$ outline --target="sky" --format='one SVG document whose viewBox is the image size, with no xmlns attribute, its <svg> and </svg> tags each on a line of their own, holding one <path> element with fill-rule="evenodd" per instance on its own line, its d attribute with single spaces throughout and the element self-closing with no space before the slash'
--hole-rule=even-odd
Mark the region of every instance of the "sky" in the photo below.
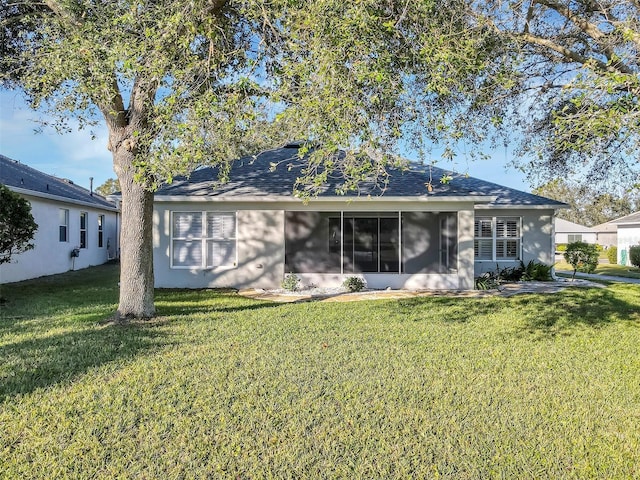
<svg viewBox="0 0 640 480">
<path fill-rule="evenodd" d="M 37 119 L 43 115 L 28 108 L 20 92 L 0 90 L 0 154 L 13 159 L 48 174 L 71 180 L 77 184 L 89 189 L 89 178 L 94 177 L 94 189 L 109 179 L 116 176 L 113 170 L 111 154 L 107 149 L 107 132 L 105 126 L 99 125 L 91 129 L 79 130 L 75 129 L 71 133 L 59 134 L 52 128 L 41 129 Z M 488 148 L 483 152 L 490 155 L 490 160 L 465 161 L 463 154 L 456 160 L 455 169 L 474 177 L 529 192 L 531 188 L 524 174 L 508 164 L 513 160 L 509 147 L 492 151 Z M 425 161 L 435 160 L 436 165 L 447 170 L 452 168 L 450 161 L 440 160 L 436 157 Z"/>
</svg>

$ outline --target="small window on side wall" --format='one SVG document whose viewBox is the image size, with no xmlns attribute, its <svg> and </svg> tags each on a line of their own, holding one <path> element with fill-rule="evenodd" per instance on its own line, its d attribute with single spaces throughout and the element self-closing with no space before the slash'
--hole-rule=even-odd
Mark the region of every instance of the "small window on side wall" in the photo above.
<svg viewBox="0 0 640 480">
<path fill-rule="evenodd" d="M 569 234 L 568 237 L 568 243 L 581 242 L 582 240 L 582 234 Z"/>
<path fill-rule="evenodd" d="M 60 208 L 59 211 L 59 242 L 68 242 L 69 210 Z"/>
<path fill-rule="evenodd" d="M 103 247 L 103 240 L 104 226 L 105 216 L 103 215 L 98 215 L 98 247 L 101 248 Z"/>
<path fill-rule="evenodd" d="M 79 248 L 83 249 L 87 248 L 87 219 L 88 215 L 87 212 L 80 212 L 80 239 Z"/>
</svg>

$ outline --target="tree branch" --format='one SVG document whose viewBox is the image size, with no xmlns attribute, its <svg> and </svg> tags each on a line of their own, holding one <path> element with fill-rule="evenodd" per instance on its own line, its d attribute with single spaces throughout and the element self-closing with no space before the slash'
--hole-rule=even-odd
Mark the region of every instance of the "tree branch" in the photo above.
<svg viewBox="0 0 640 480">
<path fill-rule="evenodd" d="M 69 13 L 68 10 L 61 6 L 59 2 L 55 0 L 44 0 L 44 3 L 54 14 L 62 19 L 67 21 L 73 25 L 78 26 L 83 23 Z"/>
<path fill-rule="evenodd" d="M 584 65 L 588 63 L 594 64 L 599 70 L 614 73 L 622 73 L 630 75 L 635 75 L 634 71 L 625 65 L 617 63 L 615 65 L 606 63 L 591 57 L 587 57 L 576 52 L 568 48 L 558 44 L 548 39 L 536 36 L 529 33 L 524 33 L 519 35 L 519 37 L 529 43 L 544 47 L 554 51 L 562 55 L 569 60 Z"/>
<path fill-rule="evenodd" d="M 100 102 L 96 102 L 106 121 L 111 127 L 124 127 L 126 124 L 126 114 L 122 97 L 116 78 L 114 77 L 112 80 L 110 87 L 111 97 L 110 101 L 106 103 Z"/>
<path fill-rule="evenodd" d="M 537 4 L 545 6 L 555 11 L 570 21 L 591 38 L 601 47 L 603 52 L 615 70 L 607 69 L 607 71 L 616 71 L 627 74 L 632 74 L 636 73 L 632 69 L 616 58 L 615 52 L 606 43 L 608 36 L 596 25 L 583 18 L 579 15 L 575 14 L 567 7 L 554 0 L 532 0 Z"/>
</svg>

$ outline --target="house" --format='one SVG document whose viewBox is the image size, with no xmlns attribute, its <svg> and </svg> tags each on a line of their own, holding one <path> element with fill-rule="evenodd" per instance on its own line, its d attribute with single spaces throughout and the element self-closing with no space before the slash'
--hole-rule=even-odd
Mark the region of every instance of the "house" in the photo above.
<svg viewBox="0 0 640 480">
<path fill-rule="evenodd" d="M 233 162 L 228 182 L 216 187 L 217 168 L 198 168 L 187 178 L 180 178 L 156 191 L 154 203 L 154 270 L 157 287 L 201 288 L 206 287 L 279 288 L 285 274 L 294 273 L 306 284 L 337 286 L 348 276 L 362 277 L 371 288 L 445 289 L 462 290 L 474 288 L 474 276 L 501 266 L 514 266 L 532 260 L 550 265 L 554 263 L 554 213 L 563 203 L 480 180 L 458 176 L 444 185 L 438 180 L 448 173 L 435 167 L 413 164 L 406 170 L 393 172 L 383 195 L 376 185 L 362 185 L 360 191 L 345 195 L 337 195 L 334 190 L 340 186 L 340 178 L 330 178 L 322 192 L 305 202 L 291 194 L 301 167 L 297 143 Z"/>
<path fill-rule="evenodd" d="M 617 227 L 617 244 L 618 264 L 623 265 L 630 265 L 629 256 L 629 248 L 632 246 L 640 245 L 640 212 L 636 212 L 629 215 L 613 220 Z"/>
<path fill-rule="evenodd" d="M 35 248 L 26 252 L 12 256 L 11 262 L 0 266 L 0 283 L 13 282 L 87 267 L 104 263 L 118 254 L 118 234 L 119 214 L 116 206 L 99 195 L 77 185 L 70 181 L 48 175 L 0 154 L 0 182 L 13 191 L 20 194 L 30 202 L 34 219 L 38 226 L 33 241 Z M 72 256 L 72 252 L 77 249 L 77 256 Z"/>
<path fill-rule="evenodd" d="M 587 243 L 594 244 L 597 242 L 597 234 L 594 229 L 575 223 L 566 220 L 561 218 L 555 218 L 555 240 L 556 244 L 566 244 L 579 241 Z"/>
<path fill-rule="evenodd" d="M 617 226 L 614 220 L 591 227 L 596 233 L 596 243 L 606 248 L 617 245 Z"/>
</svg>

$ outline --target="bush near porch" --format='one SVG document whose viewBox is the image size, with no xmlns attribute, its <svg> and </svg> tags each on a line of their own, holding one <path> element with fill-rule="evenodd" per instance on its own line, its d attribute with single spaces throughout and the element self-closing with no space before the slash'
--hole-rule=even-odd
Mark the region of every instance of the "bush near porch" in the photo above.
<svg viewBox="0 0 640 480">
<path fill-rule="evenodd" d="M 442 476 L 452 478 L 638 478 L 640 474 L 640 356 L 640 287 L 618 284 L 604 289 L 570 289 L 557 294 L 477 298 L 424 297 L 407 300 L 330 303 L 271 304 L 220 291 L 158 291 L 158 319 L 121 325 L 104 322 L 117 303 L 117 267 L 103 266 L 44 279 L 2 286 L 2 295 L 9 300 L 2 307 L 0 325 L 0 427 L 0 466 L 6 478 L 265 478 L 413 478 Z"/>
</svg>

